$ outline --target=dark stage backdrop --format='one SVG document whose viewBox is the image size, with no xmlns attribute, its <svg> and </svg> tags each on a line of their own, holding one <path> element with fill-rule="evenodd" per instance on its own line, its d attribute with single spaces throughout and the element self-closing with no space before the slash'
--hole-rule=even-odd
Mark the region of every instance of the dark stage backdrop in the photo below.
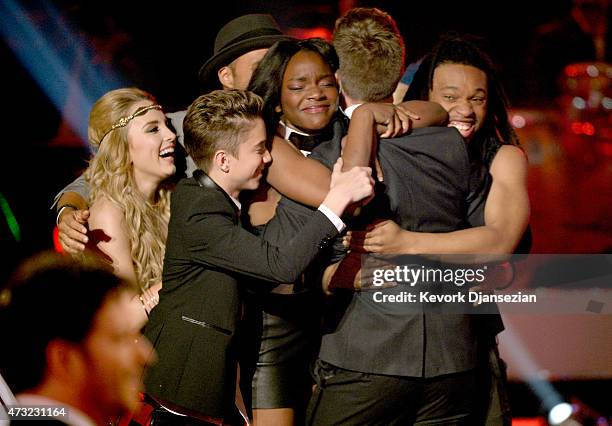
<svg viewBox="0 0 612 426">
<path fill-rule="evenodd" d="M 521 0 L 507 1 L 437 1 L 391 0 L 371 1 L 263 0 L 214 2 L 210 1 L 174 0 L 166 3 L 117 0 L 91 2 L 68 0 L 46 2 L 3 0 L 0 11 L 4 14 L 6 5 L 13 4 L 24 9 L 23 22 L 29 22 L 44 35 L 52 18 L 45 10 L 50 5 L 57 9 L 60 20 L 95 52 L 93 60 L 98 68 L 116 71 L 127 85 L 137 86 L 155 94 L 168 111 L 183 109 L 201 92 L 196 77 L 199 67 L 212 53 L 214 36 L 222 25 L 238 15 L 255 12 L 272 14 L 287 32 L 322 27 L 332 30 L 334 21 L 344 8 L 359 5 L 380 7 L 394 16 L 406 41 L 408 63 L 416 60 L 428 51 L 439 34 L 447 30 L 473 33 L 485 38 L 497 63 L 513 107 L 526 108 L 537 102 L 528 90 L 525 69 L 535 27 L 567 13 L 570 0 L 548 1 Z M 19 226 L 19 238 L 11 231 L 4 207 L 0 223 L 0 280 L 4 279 L 19 260 L 28 255 L 51 247 L 55 215 L 50 208 L 53 195 L 80 173 L 86 165 L 88 150 L 62 118 L 62 110 L 54 106 L 47 94 L 3 38 L 0 42 L 4 95 L 1 103 L 3 164 L 0 168 L 0 203 L 9 206 Z M 559 122 L 540 122 L 539 126 L 524 127 L 520 135 L 530 156 L 530 192 L 534 201 L 532 215 L 536 247 L 548 252 L 601 252 L 612 248 L 612 228 L 609 211 L 610 156 L 593 159 L 563 157 Z M 610 317 L 583 315 L 563 320 L 510 317 L 507 325 L 518 334 L 538 365 L 550 372 L 550 378 L 610 378 Z M 502 338 L 502 353 L 509 358 L 511 377 L 517 381 L 521 362 L 507 339 Z M 95 79 L 86 89 L 98 89 Z M 44 85 L 57 83 L 46 77 Z M 66 42 L 55 35 L 55 43 Z M 43 73 L 47 65 L 41 58 Z"/>
</svg>

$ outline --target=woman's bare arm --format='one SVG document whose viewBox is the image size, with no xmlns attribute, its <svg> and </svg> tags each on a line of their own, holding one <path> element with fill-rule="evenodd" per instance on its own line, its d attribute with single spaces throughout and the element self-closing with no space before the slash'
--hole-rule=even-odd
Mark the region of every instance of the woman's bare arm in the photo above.
<svg viewBox="0 0 612 426">
<path fill-rule="evenodd" d="M 288 198 L 313 207 L 318 207 L 322 202 L 329 191 L 331 171 L 318 161 L 306 157 L 292 145 L 282 138 L 275 136 L 272 143 L 271 155 L 273 160 L 268 170 L 267 181 L 279 192 Z"/>
</svg>

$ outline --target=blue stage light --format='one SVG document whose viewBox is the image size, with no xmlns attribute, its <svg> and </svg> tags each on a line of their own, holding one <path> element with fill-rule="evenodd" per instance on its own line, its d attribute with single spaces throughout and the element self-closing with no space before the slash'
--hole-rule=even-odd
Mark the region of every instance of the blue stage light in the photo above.
<svg viewBox="0 0 612 426">
<path fill-rule="evenodd" d="M 41 8 L 36 10 L 36 16 L 45 21 L 43 26 L 33 20 L 34 12 L 26 9 L 13 0 L 3 0 L 0 4 L 0 30 L 5 41 L 46 95 L 87 147 L 87 135 L 88 115 L 94 101 L 108 91 L 127 85 L 120 76 L 105 64 L 96 64 L 93 59 L 94 53 L 88 40 L 70 28 L 55 7 L 45 1 L 36 4 Z"/>
</svg>

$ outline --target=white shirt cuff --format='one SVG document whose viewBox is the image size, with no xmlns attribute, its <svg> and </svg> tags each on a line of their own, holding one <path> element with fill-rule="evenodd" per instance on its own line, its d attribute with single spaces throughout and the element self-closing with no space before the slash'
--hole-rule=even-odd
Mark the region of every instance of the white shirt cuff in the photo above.
<svg viewBox="0 0 612 426">
<path fill-rule="evenodd" d="M 319 212 L 320 211 L 329 219 L 339 232 L 342 232 L 345 228 L 346 226 L 344 222 L 332 211 L 326 206 L 322 203 L 318 208 Z"/>
</svg>

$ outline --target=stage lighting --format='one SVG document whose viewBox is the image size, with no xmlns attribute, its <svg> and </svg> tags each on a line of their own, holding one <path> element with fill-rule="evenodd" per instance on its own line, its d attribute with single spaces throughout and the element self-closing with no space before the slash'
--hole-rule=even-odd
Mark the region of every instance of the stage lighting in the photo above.
<svg viewBox="0 0 612 426">
<path fill-rule="evenodd" d="M 560 425 L 567 421 L 572 416 L 573 408 L 571 404 L 564 402 L 557 404 L 550 409 L 548 416 L 548 422 L 552 425 Z"/>
</svg>

